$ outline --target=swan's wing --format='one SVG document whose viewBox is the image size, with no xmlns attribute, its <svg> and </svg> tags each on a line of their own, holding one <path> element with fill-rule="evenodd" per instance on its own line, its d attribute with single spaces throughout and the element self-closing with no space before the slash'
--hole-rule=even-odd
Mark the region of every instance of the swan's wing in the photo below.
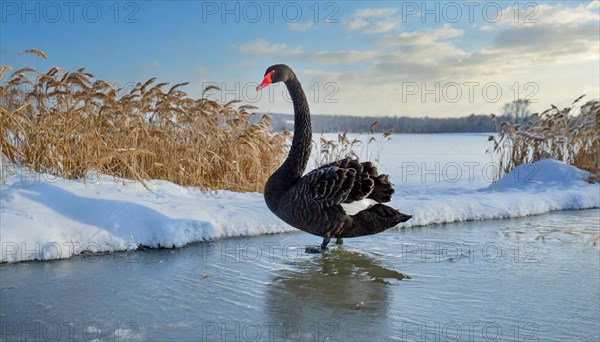
<svg viewBox="0 0 600 342">
<path fill-rule="evenodd" d="M 332 167 L 332 166 L 344 169 L 351 169 L 355 171 L 354 182 L 351 191 L 345 201 L 347 203 L 361 201 L 367 199 L 372 200 L 378 203 L 382 203 L 389 202 L 394 192 L 393 185 L 389 180 L 389 176 L 384 174 L 380 175 L 375 165 L 370 162 L 365 162 L 361 163 L 356 159 L 345 158 L 323 166 L 320 168 Z"/>
<path fill-rule="evenodd" d="M 294 188 L 295 195 L 310 201 L 318 203 L 321 209 L 338 205 L 346 201 L 353 187 L 355 175 L 355 171 L 350 169 L 345 169 L 334 166 L 323 166 L 308 173 L 300 179 Z"/>
<path fill-rule="evenodd" d="M 295 188 L 298 195 L 319 203 L 322 208 L 331 207 L 342 204 L 352 204 L 362 206 L 355 209 L 359 211 L 367 208 L 378 202 L 389 202 L 394 191 L 387 175 L 378 175 L 376 167 L 370 162 L 361 163 L 357 160 L 347 158 L 323 166 L 310 172 L 301 178 Z M 348 206 L 343 206 L 346 211 Z"/>
</svg>

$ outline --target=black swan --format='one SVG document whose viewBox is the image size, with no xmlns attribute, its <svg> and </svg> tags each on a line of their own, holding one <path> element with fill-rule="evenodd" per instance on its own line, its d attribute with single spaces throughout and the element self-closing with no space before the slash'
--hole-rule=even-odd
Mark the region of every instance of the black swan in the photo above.
<svg viewBox="0 0 600 342">
<path fill-rule="evenodd" d="M 336 244 L 343 244 L 342 238 L 377 234 L 408 220 L 412 217 L 383 204 L 390 201 L 394 190 L 386 175 L 379 175 L 374 164 L 346 158 L 320 167 L 302 176 L 310 156 L 312 141 L 312 133 L 309 107 L 300 83 L 291 68 L 281 63 L 267 68 L 263 81 L 257 88 L 257 92 L 272 83 L 284 82 L 293 101 L 295 122 L 292 144 L 287 158 L 283 163 L 270 177 L 265 185 L 264 196 L 266 204 L 273 213 L 288 224 L 311 234 L 323 237 L 321 250 L 325 250 L 331 238 L 336 237 Z"/>
</svg>

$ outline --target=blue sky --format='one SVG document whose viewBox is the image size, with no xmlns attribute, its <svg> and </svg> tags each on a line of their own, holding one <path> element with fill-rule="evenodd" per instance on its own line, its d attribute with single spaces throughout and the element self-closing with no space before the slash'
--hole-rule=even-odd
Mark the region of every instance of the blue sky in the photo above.
<svg viewBox="0 0 600 342">
<path fill-rule="evenodd" d="M 454 116 L 498 112 L 504 103 L 526 97 L 534 101 L 533 109 L 543 110 L 551 104 L 566 106 L 582 93 L 590 99 L 600 99 L 600 7 L 598 1 L 533 2 L 529 1 L 432 2 L 418 1 L 285 1 L 228 2 L 206 1 L 26 1 L 2 1 L 0 9 L 0 62 L 16 68 L 27 66 L 46 71 L 56 65 L 67 71 L 83 66 L 98 78 L 120 84 L 143 81 L 156 76 L 160 82 L 192 82 L 185 89 L 190 96 L 198 97 L 204 85 L 216 83 L 229 91 L 212 95 L 223 100 L 239 98 L 255 104 L 261 111 L 292 112 L 281 85 L 256 93 L 254 88 L 268 66 L 277 63 L 286 63 L 295 70 L 307 93 L 313 113 L 364 115 Z M 48 61 L 18 53 L 29 48 L 38 48 L 48 55 Z"/>
</svg>

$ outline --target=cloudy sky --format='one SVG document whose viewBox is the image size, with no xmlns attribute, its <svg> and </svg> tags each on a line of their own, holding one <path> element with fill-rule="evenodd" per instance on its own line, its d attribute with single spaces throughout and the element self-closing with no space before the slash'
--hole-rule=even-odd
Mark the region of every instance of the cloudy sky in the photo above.
<svg viewBox="0 0 600 342">
<path fill-rule="evenodd" d="M 290 113 L 292 109 L 283 87 L 279 85 L 256 93 L 255 88 L 269 64 L 284 63 L 292 67 L 303 84 L 313 113 L 368 115 L 397 115 L 442 117 L 497 112 L 506 103 L 519 98 L 530 99 L 533 109 L 544 110 L 551 104 L 566 106 L 579 95 L 586 94 L 588 99 L 600 99 L 600 1 L 543 1 L 467 1 L 466 2 L 386 1 L 259 2 L 167 1 L 80 2 L 1 1 L 0 62 L 16 68 L 28 66 L 46 71 L 55 65 L 67 70 L 84 67 L 98 78 L 124 86 L 156 76 L 162 82 L 192 82 L 185 89 L 190 96 L 197 97 L 205 85 L 216 84 L 227 91 L 212 96 L 223 100 L 242 99 L 259 107 L 261 111 Z M 46 52 L 48 61 L 18 53 L 34 47 Z"/>
</svg>

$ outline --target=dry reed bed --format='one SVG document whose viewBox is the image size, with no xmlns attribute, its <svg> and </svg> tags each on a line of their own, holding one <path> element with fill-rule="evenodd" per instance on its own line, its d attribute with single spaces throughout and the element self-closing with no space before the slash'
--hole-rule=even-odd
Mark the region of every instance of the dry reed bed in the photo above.
<svg viewBox="0 0 600 342">
<path fill-rule="evenodd" d="M 180 88 L 188 83 L 177 84 L 168 88 L 166 83 L 156 83 L 154 78 L 137 85 L 125 93 L 105 81 L 96 79 L 82 68 L 72 72 L 66 72 L 56 67 L 44 73 L 28 68 L 15 71 L 3 81 L 9 67 L 3 65 L 0 71 L 0 124 L 2 157 L 15 164 L 70 179 L 82 178 L 89 171 L 135 180 L 162 179 L 186 186 L 197 186 L 204 190 L 262 191 L 265 181 L 286 156 L 287 133 L 273 133 L 269 116 L 264 115 L 258 123 L 250 124 L 249 118 L 254 107 L 247 105 L 237 106 L 239 100 L 223 104 L 204 97 L 205 93 L 216 88 L 206 88 L 201 99 L 192 99 Z M 27 52 L 46 58 L 40 51 L 31 50 Z"/>
<path fill-rule="evenodd" d="M 577 107 L 577 103 L 583 98 L 583 95 L 573 102 L 570 107 L 560 109 L 554 106 L 540 114 L 531 115 L 527 123 L 522 125 L 517 125 L 510 122 L 503 122 L 498 125 L 500 131 L 498 140 L 492 135 L 489 140 L 493 142 L 493 150 L 496 155 L 499 166 L 498 178 L 507 173 L 515 167 L 521 164 L 533 162 L 550 157 L 573 165 L 577 167 L 591 172 L 600 178 L 600 101 L 594 100 Z"/>
<path fill-rule="evenodd" d="M 380 123 L 374 120 L 369 127 L 366 143 L 357 137 L 350 139 L 347 132 L 341 133 L 334 139 L 329 139 L 322 132 L 317 143 L 313 142 L 313 148 L 316 152 L 313 156 L 313 164 L 315 169 L 321 166 L 347 157 L 352 158 L 368 160 L 378 165 L 381 157 L 383 145 L 385 140 L 389 140 L 393 132 L 393 128 L 387 130 L 382 133 L 378 140 L 375 136 L 375 127 Z"/>
</svg>

